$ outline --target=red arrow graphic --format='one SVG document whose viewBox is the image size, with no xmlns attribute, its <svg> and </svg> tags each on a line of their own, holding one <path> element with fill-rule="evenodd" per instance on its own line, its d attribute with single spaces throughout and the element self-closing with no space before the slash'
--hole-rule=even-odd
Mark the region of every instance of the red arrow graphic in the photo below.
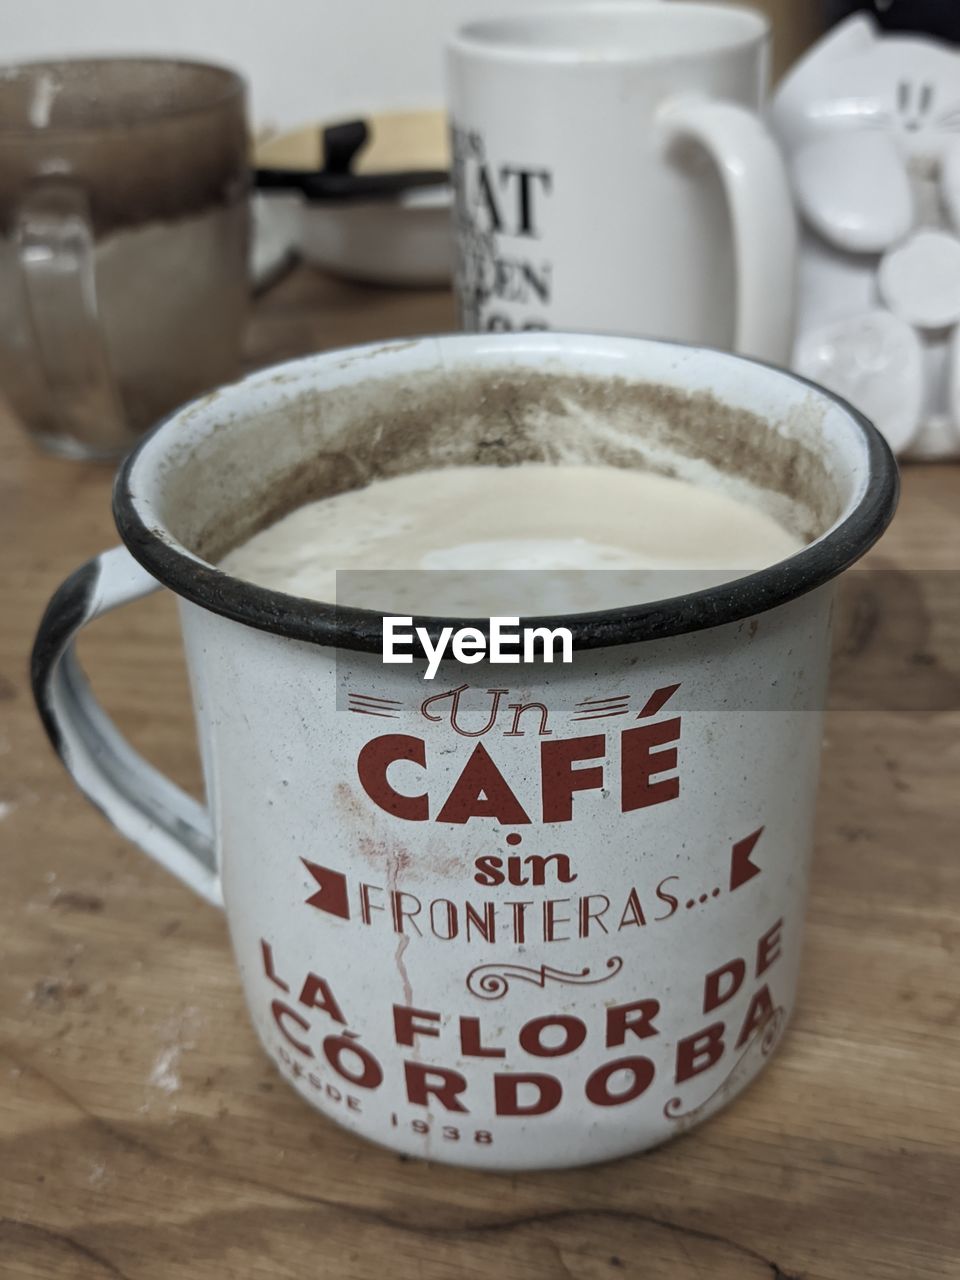
<svg viewBox="0 0 960 1280">
<path fill-rule="evenodd" d="M 762 869 L 751 861 L 751 855 L 765 827 L 761 827 L 755 832 L 734 844 L 732 848 L 729 890 L 734 891 L 753 878 L 761 873 Z"/>
<path fill-rule="evenodd" d="M 343 919 L 350 919 L 346 876 L 340 873 L 311 862 L 305 859 L 300 859 L 320 888 L 306 900 L 306 904 Z"/>
</svg>

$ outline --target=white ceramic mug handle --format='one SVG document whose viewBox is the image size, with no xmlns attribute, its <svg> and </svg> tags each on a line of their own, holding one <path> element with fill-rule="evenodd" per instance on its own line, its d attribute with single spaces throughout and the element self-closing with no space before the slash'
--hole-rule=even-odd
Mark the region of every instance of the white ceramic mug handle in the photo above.
<svg viewBox="0 0 960 1280">
<path fill-rule="evenodd" d="M 31 659 L 31 677 L 34 695 L 43 724 L 64 765 L 84 793 L 120 831 L 209 902 L 223 905 L 209 812 L 145 761 L 125 740 L 94 697 L 75 653 L 75 638 L 82 628 L 104 613 L 156 591 L 160 584 L 135 561 L 125 547 L 117 547 L 88 562 L 68 578 L 52 597 L 38 631 Z"/>
<path fill-rule="evenodd" d="M 660 119 L 670 145 L 692 140 L 706 150 L 718 167 L 729 202 L 735 249 L 738 293 L 735 348 L 739 353 L 783 365 L 789 362 L 793 339 L 797 281 L 798 239 L 797 219 L 786 167 L 776 142 L 757 115 L 736 104 L 697 97 L 673 99 L 661 109 Z"/>
</svg>

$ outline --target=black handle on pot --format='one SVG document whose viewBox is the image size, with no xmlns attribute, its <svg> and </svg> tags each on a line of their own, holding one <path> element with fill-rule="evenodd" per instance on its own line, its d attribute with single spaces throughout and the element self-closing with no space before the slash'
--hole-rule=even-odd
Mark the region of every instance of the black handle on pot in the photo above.
<svg viewBox="0 0 960 1280">
<path fill-rule="evenodd" d="M 449 181 L 449 172 L 444 170 L 415 170 L 366 174 L 340 173 L 325 171 L 308 171 L 270 168 L 255 170 L 256 187 L 261 190 L 297 190 L 312 202 L 341 202 L 392 199 L 407 191 L 443 185 Z"/>
<path fill-rule="evenodd" d="M 358 174 L 352 172 L 352 164 L 369 139 L 369 127 L 364 120 L 354 120 L 326 127 L 323 131 L 323 168 L 316 170 L 265 167 L 254 170 L 257 189 L 268 191 L 285 190 L 297 191 L 310 201 L 323 202 L 364 201 L 395 198 L 406 191 L 442 185 L 449 182 L 449 172 L 445 170 L 411 170 Z"/>
</svg>

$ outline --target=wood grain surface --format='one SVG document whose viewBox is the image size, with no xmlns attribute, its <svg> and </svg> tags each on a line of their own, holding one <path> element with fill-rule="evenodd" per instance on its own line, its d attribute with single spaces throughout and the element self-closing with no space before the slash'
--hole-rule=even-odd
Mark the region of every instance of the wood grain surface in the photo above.
<svg viewBox="0 0 960 1280">
<path fill-rule="evenodd" d="M 508 1280 L 686 1280 L 897 1280 L 960 1276 L 960 785 L 960 467 L 908 468 L 901 512 L 890 533 L 848 587 L 828 734 L 800 1009 L 774 1064 L 738 1102 L 702 1128 L 647 1156 L 569 1173 L 510 1176 L 474 1174 L 403 1159 L 356 1139 L 311 1111 L 274 1073 L 248 1025 L 222 919 L 118 836 L 75 790 L 46 745 L 34 713 L 25 676 L 29 645 L 46 597 L 78 562 L 113 543 L 108 469 L 43 457 L 6 421 L 0 433 L 0 1270 L 3 1280 L 360 1280 L 504 1277 Z M 94 684 L 122 727 L 154 762 L 184 786 L 199 786 L 193 732 L 172 601 L 160 595 L 98 623 L 81 647 Z M 250 364 L 359 340 L 450 328 L 449 297 L 348 287 L 302 269 L 260 302 L 249 346 Z"/>
</svg>

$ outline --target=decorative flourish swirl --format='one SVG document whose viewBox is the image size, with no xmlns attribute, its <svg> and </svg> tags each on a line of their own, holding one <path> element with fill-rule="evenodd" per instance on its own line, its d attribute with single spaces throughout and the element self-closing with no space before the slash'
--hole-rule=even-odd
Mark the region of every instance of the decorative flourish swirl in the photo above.
<svg viewBox="0 0 960 1280">
<path fill-rule="evenodd" d="M 692 1124 L 703 1113 L 720 1093 L 729 1089 L 739 1082 L 737 1078 L 741 1066 L 755 1044 L 759 1043 L 763 1057 L 767 1057 L 778 1042 L 786 1019 L 785 1009 L 777 1007 L 759 1027 L 725 1078 L 703 1102 L 689 1111 L 685 1111 L 683 1100 L 678 1097 L 671 1098 L 664 1106 L 663 1113 L 666 1118 L 674 1120 L 682 1120 Z"/>
<path fill-rule="evenodd" d="M 512 980 L 522 981 L 544 988 L 549 980 L 568 985 L 595 985 L 608 981 L 621 971 L 624 962 L 620 956 L 613 956 L 606 962 L 604 974 L 592 977 L 590 967 L 577 972 L 566 972 L 544 964 L 537 969 L 514 964 L 491 963 L 475 967 L 467 976 L 466 985 L 471 994 L 486 1000 L 497 1000 L 506 995 Z"/>
</svg>

